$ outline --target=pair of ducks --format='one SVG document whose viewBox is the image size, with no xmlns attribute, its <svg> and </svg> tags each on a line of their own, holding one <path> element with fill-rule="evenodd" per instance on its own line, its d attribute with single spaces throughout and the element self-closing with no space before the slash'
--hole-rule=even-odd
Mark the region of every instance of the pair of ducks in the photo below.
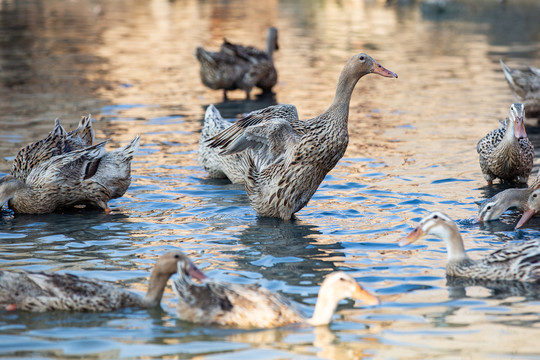
<svg viewBox="0 0 540 360">
<path fill-rule="evenodd" d="M 240 89 L 246 91 L 246 99 L 250 100 L 250 93 L 254 87 L 259 87 L 265 92 L 269 92 L 277 82 L 277 73 L 273 61 L 273 52 L 279 49 L 278 42 L 278 33 L 276 28 L 272 27 L 268 29 L 266 51 L 259 50 L 251 46 L 244 46 L 231 43 L 224 39 L 219 52 L 210 52 L 201 47 L 196 48 L 195 55 L 201 66 L 200 71 L 201 80 L 205 86 L 215 90 L 219 89 L 223 89 L 223 98 L 227 101 L 227 91 L 231 90 Z"/>
<path fill-rule="evenodd" d="M 9 207 L 16 213 L 29 214 L 47 213 L 77 205 L 88 205 L 98 207 L 109 213 L 108 200 L 123 196 L 130 184 L 131 162 L 141 139 L 137 136 L 125 146 L 110 152 L 104 151 L 107 140 L 93 145 L 94 135 L 91 116 L 82 117 L 76 130 L 67 132 L 56 118 L 54 129 L 43 139 L 28 145 L 20 150 L 14 160 L 9 174 L 0 179 L 0 206 L 7 202 Z"/>
<path fill-rule="evenodd" d="M 248 328 L 260 328 L 275 327 L 293 324 L 303 324 L 316 326 L 329 324 L 340 300 L 351 297 L 371 305 L 379 305 L 379 299 L 365 290 L 347 273 L 340 271 L 329 274 L 322 283 L 312 318 L 306 318 L 291 301 L 281 295 L 253 285 L 223 283 L 208 278 L 181 251 L 170 251 L 159 258 L 151 274 L 146 295 L 142 297 L 129 291 L 118 288 L 107 282 L 64 274 L 23 271 L 0 271 L 0 306 L 7 310 L 40 311 L 60 310 L 67 311 L 110 311 L 125 307 L 154 307 L 160 304 L 166 284 L 172 275 L 177 274 L 173 281 L 173 288 L 178 296 L 177 312 L 181 319 L 196 323 Z M 435 235 L 445 242 L 448 254 L 447 275 L 451 277 L 495 281 L 518 281 L 540 285 L 540 240 L 535 239 L 511 244 L 478 260 L 471 260 L 465 252 L 461 235 L 455 223 L 446 214 L 435 212 L 421 220 L 417 227 L 398 243 L 401 247 L 410 244 L 425 235 Z"/>
</svg>

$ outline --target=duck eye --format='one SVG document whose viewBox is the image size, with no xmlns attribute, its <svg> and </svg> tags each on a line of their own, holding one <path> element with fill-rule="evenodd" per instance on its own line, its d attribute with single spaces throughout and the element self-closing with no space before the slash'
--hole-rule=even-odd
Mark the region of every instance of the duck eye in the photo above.
<svg viewBox="0 0 540 360">
<path fill-rule="evenodd" d="M 489 206 L 485 209 L 490 210 L 491 210 L 491 206 Z"/>
<path fill-rule="evenodd" d="M 434 219 L 438 219 L 438 215 L 434 215 L 433 218 Z"/>
<path fill-rule="evenodd" d="M 345 278 L 341 277 L 338 279 L 341 281 L 346 281 Z"/>
<path fill-rule="evenodd" d="M 175 254 L 174 258 L 175 257 L 177 259 L 181 258 L 180 257 L 179 254 Z"/>
<path fill-rule="evenodd" d="M 536 198 L 537 196 L 537 194 L 533 194 L 533 197 Z"/>
<path fill-rule="evenodd" d="M 359 57 L 360 62 L 361 61 L 364 61 L 365 59 L 365 58 L 363 55 Z"/>
</svg>

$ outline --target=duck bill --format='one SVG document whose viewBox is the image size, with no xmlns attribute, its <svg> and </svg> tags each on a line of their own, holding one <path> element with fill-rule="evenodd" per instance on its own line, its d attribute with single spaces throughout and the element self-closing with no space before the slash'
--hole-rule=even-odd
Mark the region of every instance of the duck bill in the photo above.
<svg viewBox="0 0 540 360">
<path fill-rule="evenodd" d="M 419 226 L 412 231 L 406 236 L 408 237 L 402 238 L 399 242 L 399 246 L 405 246 L 414 242 L 424 235 L 424 233 L 421 227 Z"/>
<path fill-rule="evenodd" d="M 536 211 L 528 207 L 527 208 L 518 222 L 515 227 L 515 229 L 519 229 L 520 228 L 528 222 L 536 213 Z"/>
<path fill-rule="evenodd" d="M 351 296 L 353 299 L 361 301 L 366 304 L 371 305 L 377 305 L 381 304 L 379 298 L 365 290 L 358 283 L 352 295 Z"/>
<path fill-rule="evenodd" d="M 191 265 L 188 270 L 188 275 L 191 277 L 196 279 L 201 282 L 208 278 L 203 272 L 198 269 L 195 265 L 191 264 Z"/>
<path fill-rule="evenodd" d="M 398 78 L 398 75 L 395 73 L 383 67 L 383 66 L 376 62 L 374 62 L 372 73 L 382 75 L 380 76 L 394 78 Z"/>
<path fill-rule="evenodd" d="M 516 119 L 514 125 L 514 133 L 516 138 L 518 139 L 522 139 L 527 138 L 527 136 L 524 124 L 523 117 L 519 116 L 521 117 L 516 117 Z"/>
</svg>

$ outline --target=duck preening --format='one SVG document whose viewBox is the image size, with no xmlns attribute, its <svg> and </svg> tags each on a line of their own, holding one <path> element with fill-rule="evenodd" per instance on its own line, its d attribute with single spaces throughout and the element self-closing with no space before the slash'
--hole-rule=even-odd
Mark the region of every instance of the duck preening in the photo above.
<svg viewBox="0 0 540 360">
<path fill-rule="evenodd" d="M 540 69 L 530 66 L 525 69 L 512 69 L 505 64 L 502 60 L 500 60 L 501 66 L 506 79 L 512 92 L 524 105 L 527 116 L 532 117 L 540 115 Z"/>
<path fill-rule="evenodd" d="M 148 308 L 159 306 L 168 280 L 178 269 L 178 262 L 180 261 L 188 274 L 202 280 L 204 276 L 190 261 L 185 254 L 179 251 L 171 251 L 159 257 L 150 276 L 147 293 L 142 297 L 137 294 L 104 281 L 67 274 L 25 271 L 0 271 L 0 307 L 9 310 L 19 310 L 35 312 L 41 312 L 57 310 L 64 311 L 93 312 L 105 312 L 127 307 L 137 307 Z"/>
<path fill-rule="evenodd" d="M 426 235 L 432 235 L 442 239 L 446 246 L 448 259 L 445 272 L 450 276 L 502 281 L 518 281 L 540 283 L 540 239 L 535 239 L 510 243 L 481 259 L 475 260 L 470 259 L 465 251 L 461 234 L 456 224 L 446 215 L 440 212 L 434 212 L 422 219 L 419 224 L 407 237 L 400 240 L 399 245 L 403 246 L 412 243 Z"/>
<path fill-rule="evenodd" d="M 276 217 L 288 220 L 307 204 L 328 172 L 333 169 L 344 154 L 348 144 L 348 125 L 349 105 L 354 88 L 359 79 L 368 74 L 376 74 L 386 77 L 397 78 L 396 74 L 386 69 L 368 55 L 362 53 L 351 57 L 344 67 L 339 78 L 334 100 L 326 111 L 312 119 L 303 121 L 299 120 L 296 108 L 292 105 L 277 105 L 253 112 L 232 124 L 224 121 L 214 107 L 210 106 L 207 111 L 199 145 L 199 159 L 211 176 L 220 177 L 228 176 L 231 181 L 245 184 L 246 191 L 251 205 L 260 216 Z"/>
<path fill-rule="evenodd" d="M 246 328 L 266 328 L 283 326 L 293 324 L 304 324 L 316 326 L 329 324 L 338 304 L 342 299 L 351 298 L 360 300 L 370 305 L 379 304 L 379 299 L 365 290 L 349 275 L 341 271 L 329 274 L 322 283 L 318 296 L 313 315 L 310 319 L 302 314 L 295 304 L 282 295 L 254 285 L 248 285 L 220 282 L 208 279 L 200 283 L 193 282 L 187 271 L 181 269 L 187 269 L 191 266 L 187 261 L 183 264 L 179 262 L 179 276 L 173 279 L 173 288 L 178 295 L 178 315 L 180 319 L 197 323 Z"/>
<path fill-rule="evenodd" d="M 490 186 L 495 178 L 499 178 L 504 181 L 526 184 L 533 166 L 534 154 L 534 148 L 527 136 L 524 125 L 524 108 L 522 103 L 513 103 L 510 108 L 510 116 L 502 122 L 500 127 L 490 132 L 478 142 L 477 149 L 481 169 L 484 177 Z"/>
<path fill-rule="evenodd" d="M 227 91 L 238 89 L 244 90 L 248 99 L 253 88 L 258 87 L 265 91 L 271 91 L 272 87 L 277 83 L 277 72 L 274 65 L 273 58 L 273 53 L 279 48 L 277 40 L 277 29 L 271 26 L 268 30 L 266 49 L 265 51 L 259 50 L 251 46 L 244 46 L 231 43 L 225 39 L 219 52 L 210 52 L 201 47 L 197 47 L 195 55 L 197 59 L 201 64 L 200 73 L 201 80 L 204 85 L 214 90 L 223 89 L 223 94 L 224 100 L 227 100 Z"/>
<path fill-rule="evenodd" d="M 14 161 L 9 174 L 0 179 L 0 205 L 6 203 L 15 213 L 32 214 L 46 213 L 77 205 L 90 205 L 100 207 L 109 213 L 108 200 L 123 196 L 131 183 L 131 162 L 138 148 L 140 140 L 139 135 L 125 146 L 109 152 L 105 151 L 106 140 L 92 146 L 94 134 L 90 115 L 82 118 L 77 129 L 67 133 L 57 119 L 54 128 L 46 138 L 28 145 L 19 151 Z"/>
</svg>

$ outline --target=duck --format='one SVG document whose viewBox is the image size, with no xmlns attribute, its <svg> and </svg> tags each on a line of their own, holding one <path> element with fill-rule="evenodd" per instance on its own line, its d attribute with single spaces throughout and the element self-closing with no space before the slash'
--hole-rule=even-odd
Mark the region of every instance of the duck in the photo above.
<svg viewBox="0 0 540 360">
<path fill-rule="evenodd" d="M 7 203 L 9 208 L 18 214 L 43 214 L 78 205 L 89 205 L 99 207 L 109 214 L 108 200 L 123 196 L 131 182 L 131 162 L 138 148 L 141 138 L 137 136 L 125 146 L 109 152 L 104 151 L 107 140 L 90 146 L 93 139 L 90 120 L 83 118 L 78 128 L 71 132 L 66 132 L 57 120 L 54 128 L 45 139 L 40 140 L 21 149 L 14 160 L 10 172 L 0 179 L 0 205 Z"/>
<path fill-rule="evenodd" d="M 379 299 L 364 289 L 348 274 L 342 271 L 334 272 L 326 276 L 320 288 L 312 318 L 306 317 L 293 302 L 283 295 L 255 285 L 250 285 L 221 282 L 208 278 L 199 283 L 195 283 L 184 269 L 189 268 L 189 263 L 179 262 L 178 276 L 173 279 L 173 289 L 178 297 L 177 311 L 179 319 L 194 323 L 242 328 L 271 328 L 297 324 L 301 325 L 318 326 L 328 325 L 331 321 L 339 301 L 350 297 L 364 302 L 369 305 L 376 305 L 380 303 Z"/>
<path fill-rule="evenodd" d="M 480 280 L 509 281 L 517 281 L 535 283 L 540 283 L 540 239 L 534 239 L 510 243 L 498 250 L 489 254 L 483 258 L 473 261 L 465 252 L 462 236 L 455 222 L 447 215 L 441 212 L 433 212 L 422 219 L 416 228 L 410 232 L 408 236 L 398 241 L 401 247 L 412 243 L 426 235 L 433 235 L 443 240 L 446 246 L 448 258 L 446 268 L 447 275 L 453 277 L 474 278 Z"/>
<path fill-rule="evenodd" d="M 178 271 L 178 262 L 182 261 L 187 273 L 197 278 L 204 279 L 204 275 L 192 264 L 187 256 L 180 251 L 175 250 L 166 253 L 159 257 L 151 273 L 146 294 L 142 296 L 108 282 L 96 279 L 80 277 L 72 274 L 64 273 L 26 271 L 22 270 L 13 271 L 5 270 L 0 271 L 0 308 L 9 311 L 18 310 L 32 312 L 63 311 L 80 312 L 107 312 L 129 307 L 152 308 L 160 305 L 165 287 L 170 277 Z"/>
<path fill-rule="evenodd" d="M 540 115 L 540 69 L 530 66 L 525 69 L 512 69 L 505 64 L 501 59 L 500 63 L 506 80 L 513 94 L 523 102 L 527 116 L 531 117 Z"/>
<path fill-rule="evenodd" d="M 481 169 L 484 177 L 490 186 L 495 178 L 499 178 L 503 181 L 527 184 L 529 176 L 532 170 L 534 157 L 534 148 L 527 136 L 524 125 L 524 108 L 522 103 L 515 103 L 510 106 L 510 116 L 502 122 L 500 127 L 491 131 L 477 143 L 477 149 Z"/>
<path fill-rule="evenodd" d="M 277 72 L 274 65 L 273 56 L 274 51 L 279 49 L 277 38 L 278 33 L 276 27 L 269 27 L 267 36 L 266 51 L 260 50 L 250 46 L 243 46 L 238 44 L 234 44 L 224 39 L 219 52 L 212 52 L 200 47 L 196 48 L 195 55 L 201 66 L 200 71 L 201 80 L 204 85 L 214 90 L 223 89 L 223 99 L 228 100 L 227 91 L 238 89 L 244 90 L 246 94 L 246 99 L 249 100 L 251 91 L 255 87 L 259 87 L 265 92 L 270 91 L 277 82 Z"/>
<path fill-rule="evenodd" d="M 529 222 L 531 218 L 533 218 L 540 210 L 540 189 L 536 188 L 528 197 L 524 211 L 520 219 L 516 225 L 514 229 L 519 229 Z"/>
<path fill-rule="evenodd" d="M 206 154 L 203 158 L 217 162 L 210 164 L 202 162 L 204 167 L 221 170 L 220 175 L 228 173 L 226 167 L 235 167 L 245 187 L 250 204 L 259 216 L 280 218 L 286 221 L 291 220 L 293 215 L 307 204 L 328 172 L 332 170 L 344 154 L 348 144 L 348 118 L 351 95 L 358 80 L 368 74 L 377 74 L 384 77 L 397 78 L 397 74 L 383 67 L 369 55 L 361 53 L 351 57 L 345 65 L 339 78 L 334 99 L 328 109 L 318 116 L 308 120 L 300 121 L 295 106 L 278 104 L 251 113 L 232 124 L 219 121 L 216 108 L 206 109 L 213 119 L 205 119 L 199 149 Z M 236 154 L 241 155 L 229 160 L 219 160 Z M 217 135 L 211 131 L 222 129 Z M 207 126 L 206 121 L 213 123 Z"/>
<path fill-rule="evenodd" d="M 498 193 L 492 197 L 483 201 L 479 207 L 477 218 L 479 222 L 486 222 L 496 220 L 507 210 L 513 207 L 517 208 L 522 213 L 526 208 L 528 199 L 531 193 L 540 187 L 540 170 L 533 182 L 528 188 L 510 188 Z"/>
</svg>

